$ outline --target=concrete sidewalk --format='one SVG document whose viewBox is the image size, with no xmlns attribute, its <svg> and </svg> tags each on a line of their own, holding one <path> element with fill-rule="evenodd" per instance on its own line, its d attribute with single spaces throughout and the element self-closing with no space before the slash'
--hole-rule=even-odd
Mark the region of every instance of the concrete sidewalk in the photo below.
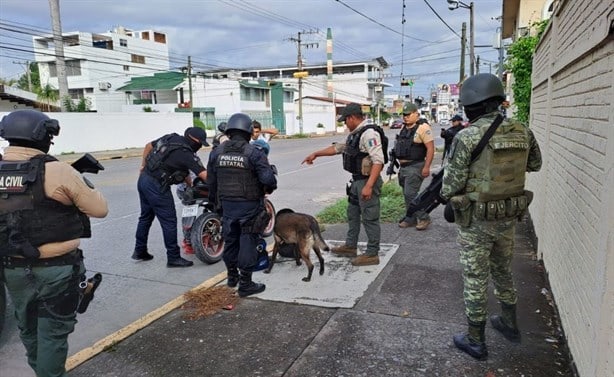
<svg viewBox="0 0 614 377">
<path fill-rule="evenodd" d="M 522 345 L 510 344 L 489 325 L 486 330 L 489 358 L 481 363 L 456 349 L 452 343 L 452 335 L 466 330 L 462 292 L 462 280 L 454 225 L 445 222 L 439 208 L 432 213 L 433 223 L 428 230 L 401 229 L 395 224 L 382 224 L 382 243 L 399 246 L 352 307 L 335 307 L 275 301 L 256 296 L 240 300 L 233 310 L 223 310 L 211 316 L 197 320 L 186 319 L 184 309 L 177 309 L 71 370 L 68 376 L 181 376 L 490 376 L 572 376 L 565 345 L 559 343 L 558 321 L 549 300 L 547 283 L 529 240 L 526 223 L 519 224 L 514 268 L 515 280 L 519 295 L 519 325 L 522 331 Z M 326 283 L 328 274 L 318 275 L 316 269 L 311 282 L 299 282 L 305 271 L 305 266 L 295 267 L 298 287 Z M 323 235 L 326 240 L 344 240 L 347 225 L 327 225 Z M 281 274 L 275 275 L 277 265 L 267 277 L 269 286 L 278 278 L 278 284 L 285 284 Z M 335 269 L 332 256 L 324 252 L 327 271 Z M 490 312 L 498 312 L 498 304 L 492 295 L 491 287 Z M 259 272 L 254 274 L 254 281 L 263 281 L 266 276 Z"/>
</svg>

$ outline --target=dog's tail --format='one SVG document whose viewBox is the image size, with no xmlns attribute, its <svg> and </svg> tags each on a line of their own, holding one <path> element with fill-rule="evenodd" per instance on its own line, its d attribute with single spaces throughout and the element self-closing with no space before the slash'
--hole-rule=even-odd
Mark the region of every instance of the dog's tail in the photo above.
<svg viewBox="0 0 614 377">
<path fill-rule="evenodd" d="M 316 219 L 315 218 L 310 216 L 310 230 L 311 228 L 313 234 L 316 236 L 314 240 L 317 245 L 321 250 L 328 251 L 330 250 L 329 246 L 327 245 L 322 236 L 321 233 L 319 225 Z"/>
</svg>

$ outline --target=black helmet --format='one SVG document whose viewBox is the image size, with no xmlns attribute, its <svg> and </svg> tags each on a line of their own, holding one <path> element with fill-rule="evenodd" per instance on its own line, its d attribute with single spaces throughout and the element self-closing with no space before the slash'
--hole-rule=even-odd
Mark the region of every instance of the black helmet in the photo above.
<svg viewBox="0 0 614 377">
<path fill-rule="evenodd" d="M 225 127 L 226 132 L 233 130 L 239 130 L 249 134 L 250 136 L 253 132 L 252 120 L 249 116 L 243 113 L 234 113 L 228 120 L 226 128 Z"/>
<path fill-rule="evenodd" d="M 227 125 L 227 122 L 223 122 L 219 123 L 217 127 L 218 131 L 224 133 L 226 129 Z"/>
<path fill-rule="evenodd" d="M 463 82 L 460 91 L 460 101 L 463 106 L 471 106 L 485 101 L 491 99 L 500 99 L 500 101 L 505 100 L 505 95 L 502 83 L 495 75 L 488 73 L 481 73 L 470 77 Z"/>
<path fill-rule="evenodd" d="M 3 117 L 0 123 L 0 136 L 8 141 L 19 140 L 36 143 L 40 143 L 50 145 L 53 137 L 59 135 L 60 127 L 58 121 L 50 118 L 43 113 L 35 110 L 24 109 L 14 111 Z"/>
</svg>

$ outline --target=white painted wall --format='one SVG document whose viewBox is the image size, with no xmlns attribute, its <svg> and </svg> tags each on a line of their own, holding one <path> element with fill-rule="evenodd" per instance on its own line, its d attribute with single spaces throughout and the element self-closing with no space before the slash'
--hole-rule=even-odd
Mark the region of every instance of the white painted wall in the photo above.
<svg viewBox="0 0 614 377">
<path fill-rule="evenodd" d="M 527 187 L 536 193 L 530 212 L 538 239 L 538 253 L 543 259 L 571 354 L 581 377 L 599 377 L 614 376 L 614 244 L 614 44 L 610 32 L 614 3 L 597 0 L 560 2 L 536 51 L 533 62 L 531 113 L 530 125 L 541 147 L 544 163 L 540 172 L 529 174 Z"/>
<path fill-rule="evenodd" d="M 49 153 L 54 155 L 73 152 L 78 153 L 109 150 L 119 150 L 127 148 L 136 148 L 143 147 L 149 142 L 165 134 L 175 132 L 182 135 L 185 129 L 192 126 L 192 115 L 188 113 L 46 113 L 52 118 L 57 119 L 60 123 L 60 134 L 54 140 Z M 8 113 L 0 113 L 1 118 Z"/>
</svg>

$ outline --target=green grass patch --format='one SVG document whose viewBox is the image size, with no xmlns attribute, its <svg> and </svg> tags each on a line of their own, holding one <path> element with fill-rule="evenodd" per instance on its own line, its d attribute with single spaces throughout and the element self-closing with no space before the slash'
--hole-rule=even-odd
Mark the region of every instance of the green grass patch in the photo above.
<svg viewBox="0 0 614 377">
<path fill-rule="evenodd" d="M 397 222 L 405 214 L 405 205 L 402 191 L 396 180 L 385 182 L 382 188 L 382 193 L 380 197 L 381 213 L 380 222 L 386 223 Z M 330 224 L 343 223 L 347 223 L 347 207 L 348 205 L 347 198 L 343 198 L 319 212 L 316 217 L 320 223 Z"/>
</svg>

